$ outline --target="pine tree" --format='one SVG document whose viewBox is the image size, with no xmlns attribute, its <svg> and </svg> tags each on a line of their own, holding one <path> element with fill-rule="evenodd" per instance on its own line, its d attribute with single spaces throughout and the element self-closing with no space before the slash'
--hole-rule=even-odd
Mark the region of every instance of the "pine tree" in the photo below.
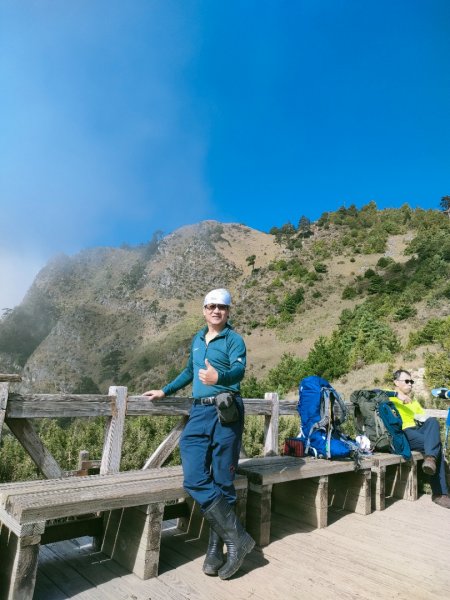
<svg viewBox="0 0 450 600">
<path fill-rule="evenodd" d="M 447 196 L 442 197 L 440 203 L 440 208 L 441 208 L 443 212 L 447 213 L 447 214 L 450 219 L 450 197 L 449 195 L 445 195 Z"/>
</svg>

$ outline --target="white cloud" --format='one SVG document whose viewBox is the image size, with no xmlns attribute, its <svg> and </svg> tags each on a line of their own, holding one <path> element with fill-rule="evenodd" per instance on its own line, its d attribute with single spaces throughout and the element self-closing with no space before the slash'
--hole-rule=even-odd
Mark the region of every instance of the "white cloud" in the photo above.
<svg viewBox="0 0 450 600">
<path fill-rule="evenodd" d="M 12 251 L 0 248 L 0 279 L 1 283 L 0 290 L 0 312 L 5 308 L 13 308 L 19 304 L 28 290 L 38 272 L 44 265 L 46 261 L 43 257 L 36 254 L 13 253 Z"/>
</svg>

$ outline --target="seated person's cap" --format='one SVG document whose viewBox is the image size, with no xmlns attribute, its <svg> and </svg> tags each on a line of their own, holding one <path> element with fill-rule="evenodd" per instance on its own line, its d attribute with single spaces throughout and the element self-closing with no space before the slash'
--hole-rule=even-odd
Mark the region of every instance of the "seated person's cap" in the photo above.
<svg viewBox="0 0 450 600">
<path fill-rule="evenodd" d="M 231 295 L 229 291 L 225 289 L 221 288 L 219 289 L 215 289 L 209 292 L 205 297 L 203 306 L 213 303 L 218 304 L 223 304 L 229 306 L 231 305 Z"/>
</svg>

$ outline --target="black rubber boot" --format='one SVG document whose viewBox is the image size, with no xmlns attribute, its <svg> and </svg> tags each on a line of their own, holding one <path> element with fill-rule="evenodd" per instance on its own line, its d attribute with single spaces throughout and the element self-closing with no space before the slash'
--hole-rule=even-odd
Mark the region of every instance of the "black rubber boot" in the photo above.
<svg viewBox="0 0 450 600">
<path fill-rule="evenodd" d="M 247 533 L 238 519 L 233 509 L 227 502 L 222 495 L 204 511 L 204 515 L 214 530 L 222 539 L 227 548 L 227 559 L 225 564 L 219 569 L 218 574 L 221 579 L 227 579 L 234 575 L 241 565 L 246 555 L 253 549 L 255 542 L 251 536 Z"/>
<path fill-rule="evenodd" d="M 217 577 L 219 568 L 224 564 L 225 560 L 223 552 L 223 541 L 213 528 L 214 527 L 210 526 L 209 542 L 203 567 L 203 572 L 208 575 Z"/>
</svg>

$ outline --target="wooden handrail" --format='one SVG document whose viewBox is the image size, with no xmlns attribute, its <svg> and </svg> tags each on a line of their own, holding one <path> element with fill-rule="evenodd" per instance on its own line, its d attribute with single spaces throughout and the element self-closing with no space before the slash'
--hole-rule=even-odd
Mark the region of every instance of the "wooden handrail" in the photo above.
<svg viewBox="0 0 450 600">
<path fill-rule="evenodd" d="M 125 416 L 180 416 L 179 421 L 153 454 L 147 460 L 144 468 L 161 467 L 176 447 L 188 417 L 192 403 L 192 398 L 184 397 L 170 397 L 154 401 L 145 396 L 129 395 L 126 387 L 110 387 L 108 395 L 92 394 L 21 394 L 9 392 L 9 383 L 18 379 L 1 382 L 0 374 L 0 439 L 4 421 L 46 477 L 61 477 L 65 473 L 40 439 L 32 423 L 33 419 L 42 418 L 71 417 L 106 417 L 107 424 L 101 463 L 101 473 L 105 474 L 118 471 L 120 466 Z M 254 398 L 243 398 L 246 415 L 264 415 L 264 447 L 263 452 L 265 456 L 278 454 L 279 439 L 278 426 L 280 416 L 298 416 L 297 407 L 297 400 L 280 399 L 276 393 L 266 393 L 264 399 Z M 427 413 L 438 418 L 447 418 L 447 410 L 428 409 Z M 346 403 L 347 407 L 351 407 L 351 403 Z"/>
<path fill-rule="evenodd" d="M 18 374 L 4 374 L 0 373 L 0 382 L 20 382 L 22 381 L 22 377 Z"/>
</svg>

